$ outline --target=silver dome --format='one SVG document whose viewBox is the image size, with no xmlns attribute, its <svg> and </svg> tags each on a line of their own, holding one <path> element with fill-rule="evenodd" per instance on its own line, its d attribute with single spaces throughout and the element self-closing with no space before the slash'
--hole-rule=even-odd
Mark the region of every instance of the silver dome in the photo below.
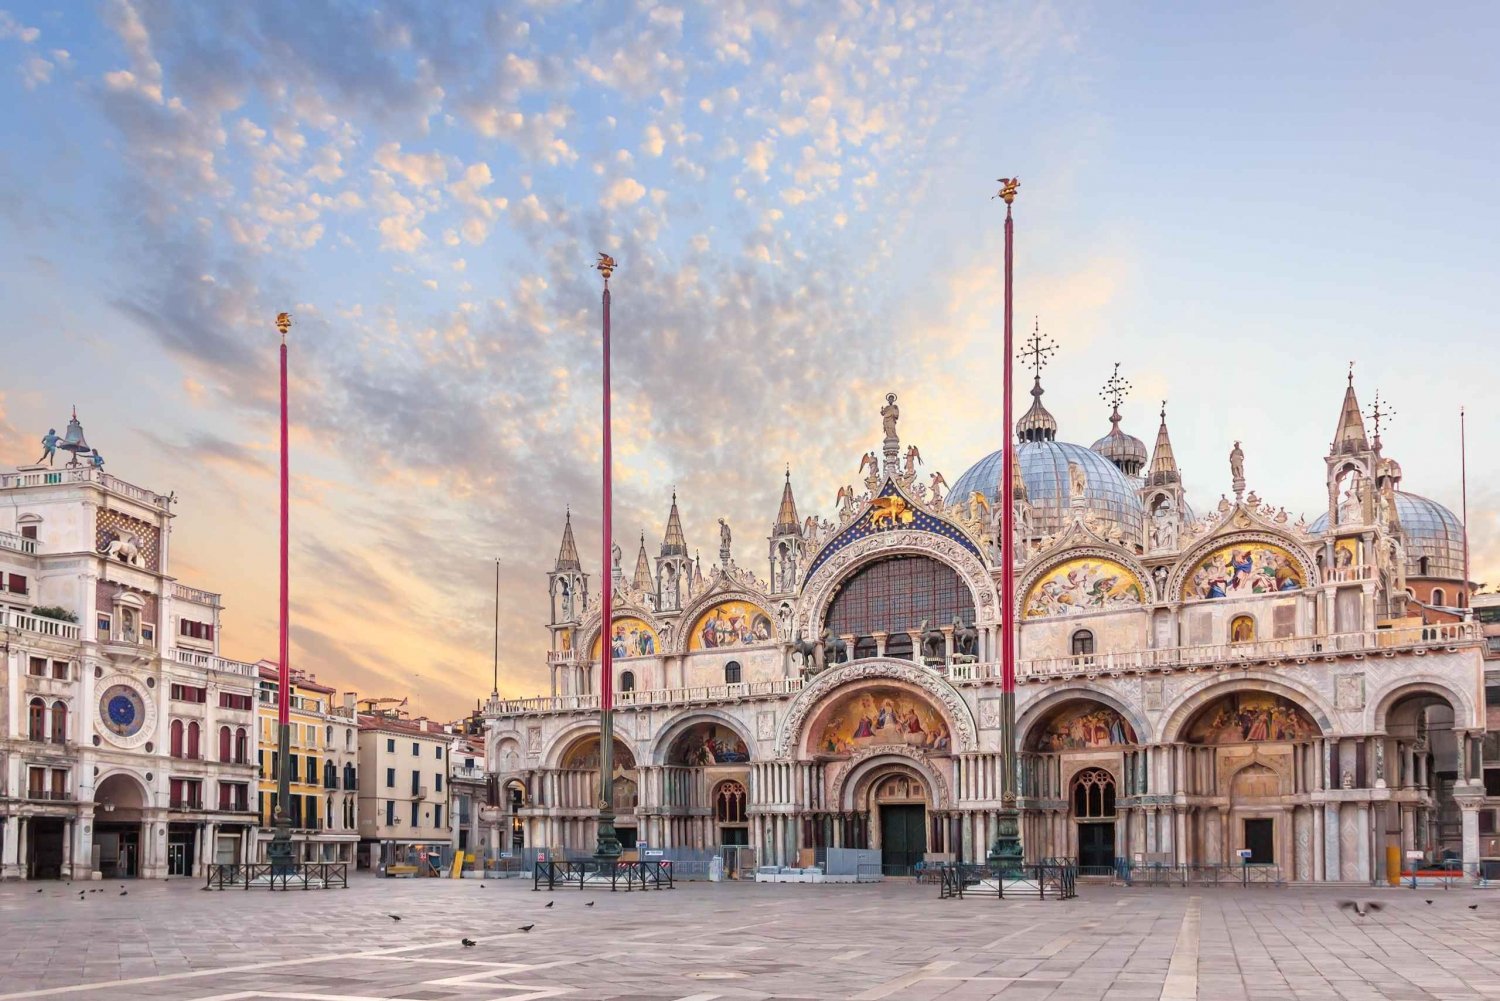
<svg viewBox="0 0 1500 1001">
<path fill-rule="evenodd" d="M 1464 559 L 1464 530 L 1461 521 L 1443 505 L 1419 495 L 1396 491 L 1397 514 L 1403 531 L 1407 565 L 1407 575 L 1413 577 L 1429 577 L 1450 580 L 1462 580 Z M 1327 532 L 1328 518 L 1326 513 L 1317 518 L 1308 528 L 1314 534 Z"/>
<path fill-rule="evenodd" d="M 1141 539 L 1144 515 L 1135 486 L 1114 464 L 1098 453 L 1080 445 L 1054 441 L 1024 441 L 1016 446 L 1022 479 L 1033 514 L 1033 527 L 1036 534 L 1052 534 L 1071 523 L 1069 463 L 1077 464 L 1084 471 L 1086 507 L 1123 531 L 1129 544 Z M 949 493 L 954 502 L 966 502 L 974 491 L 982 492 L 994 507 L 999 504 L 1003 453 L 997 450 L 976 463 L 955 482 Z"/>
</svg>

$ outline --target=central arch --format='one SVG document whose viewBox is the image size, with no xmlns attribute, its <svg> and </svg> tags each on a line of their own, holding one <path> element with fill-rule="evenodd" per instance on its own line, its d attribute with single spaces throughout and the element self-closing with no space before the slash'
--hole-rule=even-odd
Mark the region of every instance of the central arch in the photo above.
<svg viewBox="0 0 1500 1001">
<path fill-rule="evenodd" d="M 811 755 L 810 742 L 814 739 L 809 724 L 830 706 L 834 694 L 845 687 L 866 686 L 882 680 L 897 682 L 902 686 L 920 691 L 939 707 L 950 733 L 949 751 L 972 751 L 978 749 L 975 722 L 965 701 L 947 681 L 936 673 L 908 662 L 876 659 L 844 665 L 821 673 L 799 693 L 789 706 L 778 735 L 775 751 L 777 758 Z"/>
</svg>

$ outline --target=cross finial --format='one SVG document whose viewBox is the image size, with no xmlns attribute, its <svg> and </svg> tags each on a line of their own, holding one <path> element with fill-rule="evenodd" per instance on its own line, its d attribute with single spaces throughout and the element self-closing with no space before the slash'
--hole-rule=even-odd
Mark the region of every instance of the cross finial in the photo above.
<svg viewBox="0 0 1500 1001">
<path fill-rule="evenodd" d="M 1348 384 L 1352 387 L 1354 367 L 1355 367 L 1355 363 L 1352 359 L 1349 363 L 1348 376 Z"/>
<path fill-rule="evenodd" d="M 1374 436 L 1378 439 L 1381 433 L 1382 424 L 1395 415 L 1396 411 L 1381 399 L 1379 389 L 1377 388 L 1371 405 L 1366 412 L 1366 417 L 1374 423 Z"/>
<path fill-rule="evenodd" d="M 1033 369 L 1035 379 L 1039 381 L 1040 371 L 1044 368 L 1051 356 L 1056 350 L 1056 345 L 1050 336 L 1045 338 L 1039 333 L 1039 317 L 1035 322 L 1033 335 L 1029 338 L 1019 354 L 1020 359 L 1030 365 Z"/>
<path fill-rule="evenodd" d="M 1101 399 L 1112 405 L 1113 413 L 1112 420 L 1118 420 L 1120 406 L 1133 387 L 1128 380 L 1121 378 L 1119 373 L 1120 363 L 1115 362 L 1112 376 L 1103 386 L 1100 393 Z"/>
<path fill-rule="evenodd" d="M 1160 417 L 1163 424 L 1165 423 L 1165 409 L 1168 401 L 1164 398 L 1161 402 Z"/>
</svg>

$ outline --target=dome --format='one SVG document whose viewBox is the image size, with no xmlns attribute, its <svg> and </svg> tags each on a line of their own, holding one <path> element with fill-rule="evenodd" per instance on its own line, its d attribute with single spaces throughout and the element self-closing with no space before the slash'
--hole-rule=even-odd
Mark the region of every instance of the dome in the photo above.
<svg viewBox="0 0 1500 1001">
<path fill-rule="evenodd" d="M 1464 529 L 1460 520 L 1443 505 L 1419 495 L 1396 491 L 1397 514 L 1403 531 L 1408 576 L 1460 580 L 1464 577 Z M 1315 534 L 1328 531 L 1328 518 L 1325 512 L 1309 526 L 1309 531 Z"/>
<path fill-rule="evenodd" d="M 1112 428 L 1109 434 L 1099 439 L 1091 446 L 1091 450 L 1103 456 L 1129 475 L 1135 475 L 1145 466 L 1149 458 L 1146 447 L 1141 440 L 1121 430 L 1117 414 L 1112 422 Z"/>
<path fill-rule="evenodd" d="M 1084 472 L 1086 508 L 1119 528 L 1131 543 L 1142 536 L 1143 512 L 1135 487 L 1113 463 L 1097 452 L 1076 444 L 1053 441 L 1023 441 L 1016 446 L 1021 475 L 1032 511 L 1033 529 L 1036 534 L 1053 534 L 1071 523 L 1069 464 L 1077 465 Z M 994 507 L 999 503 L 1003 453 L 997 450 L 976 463 L 955 482 L 949 493 L 952 500 L 966 502 L 974 491 L 982 492 Z"/>
</svg>

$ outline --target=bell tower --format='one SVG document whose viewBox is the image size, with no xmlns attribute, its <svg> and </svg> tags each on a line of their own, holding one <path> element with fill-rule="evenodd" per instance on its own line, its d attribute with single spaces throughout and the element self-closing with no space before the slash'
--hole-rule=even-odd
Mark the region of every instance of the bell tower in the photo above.
<svg viewBox="0 0 1500 1001">
<path fill-rule="evenodd" d="M 1162 400 L 1160 423 L 1154 449 L 1140 488 L 1140 497 L 1146 513 L 1146 552 L 1152 553 L 1177 551 L 1180 547 L 1181 533 L 1191 519 L 1180 472 L 1176 463 L 1165 417 L 1166 400 Z"/>
<path fill-rule="evenodd" d="M 1326 458 L 1328 498 L 1327 524 L 1329 528 L 1342 530 L 1371 525 L 1375 521 L 1376 501 L 1375 477 L 1378 460 L 1378 445 L 1371 445 L 1353 385 L 1353 365 L 1351 361 L 1347 385 L 1330 451 Z"/>
<path fill-rule="evenodd" d="M 769 579 L 772 594 L 789 594 L 795 591 L 800 580 L 803 542 L 802 531 L 790 482 L 789 466 L 778 513 L 769 538 Z"/>
<path fill-rule="evenodd" d="M 664 613 L 678 611 L 691 599 L 693 592 L 692 562 L 689 558 L 674 489 L 667 524 L 656 565 L 658 610 Z"/>
</svg>

